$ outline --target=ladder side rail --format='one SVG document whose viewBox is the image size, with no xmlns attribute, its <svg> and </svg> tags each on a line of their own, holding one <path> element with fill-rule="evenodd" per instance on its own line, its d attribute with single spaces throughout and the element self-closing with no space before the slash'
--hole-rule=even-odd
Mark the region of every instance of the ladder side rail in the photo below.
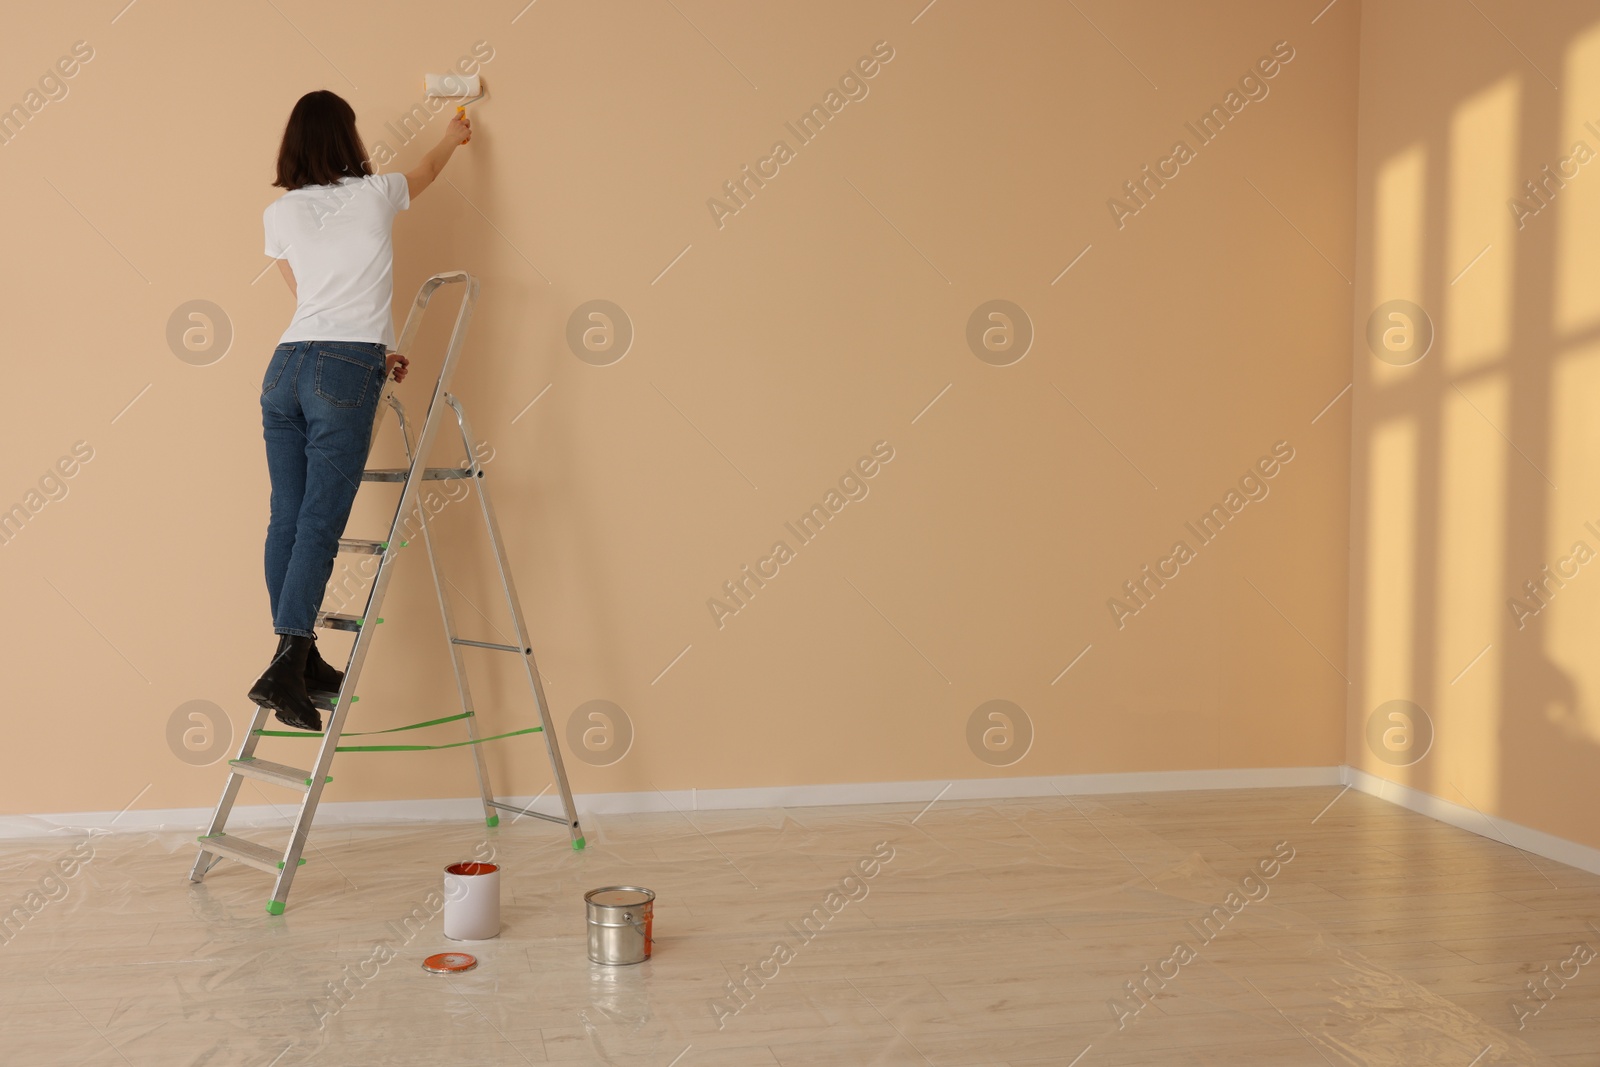
<svg viewBox="0 0 1600 1067">
<path fill-rule="evenodd" d="M 423 287 L 431 294 L 430 285 L 434 287 L 445 282 L 463 281 L 465 286 L 455 322 L 451 332 L 437 382 L 424 414 L 414 462 L 413 478 L 425 468 L 426 459 L 437 425 L 436 414 L 440 397 L 448 392 L 455 367 L 479 291 L 479 283 L 477 279 L 462 272 L 446 275 L 435 275 Z M 414 336 L 416 330 L 408 316 L 407 327 Z M 418 308 L 426 303 L 419 292 Z M 419 312 L 414 310 L 413 314 L 420 320 Z"/>
<path fill-rule="evenodd" d="M 416 448 L 412 451 L 408 433 L 406 443 L 409 467 L 375 580 L 369 592 L 363 618 L 370 619 L 378 609 L 387 585 L 391 554 L 398 550 L 403 525 L 413 506 L 421 510 L 418 499 L 426 471 L 426 457 L 439 421 L 433 417 L 438 397 L 446 390 L 478 290 L 478 281 L 463 271 L 434 275 L 425 283 L 407 320 L 406 337 L 415 336 L 421 315 L 433 290 L 448 282 L 464 281 L 466 286 L 447 350 Z M 358 638 L 351 660 L 351 671 L 358 670 L 364 658 L 366 643 Z M 387 402 L 391 406 L 400 406 L 398 398 L 390 395 Z M 369 623 L 363 623 L 362 631 L 370 629 Z"/>
<path fill-rule="evenodd" d="M 410 353 L 420 328 L 422 318 L 434 292 L 443 284 L 467 281 L 470 276 L 463 271 L 437 273 L 427 279 L 420 288 L 410 308 L 395 347 L 389 351 L 405 354 Z M 378 411 L 375 417 L 369 441 L 369 449 L 375 442 L 385 414 L 383 402 L 393 399 L 396 383 L 386 380 Z"/>
<path fill-rule="evenodd" d="M 469 458 L 470 467 L 507 601 L 521 650 L 520 656 L 533 692 L 552 769 L 563 803 L 570 835 L 576 845 L 583 837 L 561 756 L 554 724 L 543 688 L 512 576 L 481 468 L 473 451 L 470 424 L 460 403 L 453 395 L 446 395 L 446 401 L 454 411 Z"/>
<path fill-rule="evenodd" d="M 376 623 L 369 617 L 358 630 L 352 656 L 327 726 L 315 765 L 311 771 L 309 788 L 303 800 L 282 859 L 283 865 L 276 879 L 272 901 L 280 905 L 285 904 L 302 855 L 347 715 L 353 703 L 362 665 L 373 637 Z M 382 555 L 369 604 L 381 604 L 381 588 L 386 586 L 392 570 L 393 555 L 398 549 L 397 541 L 392 540 Z"/>
<path fill-rule="evenodd" d="M 446 640 L 456 681 L 461 710 L 467 715 L 465 722 L 469 740 L 477 741 L 478 732 L 468 676 L 461 648 L 454 640 L 458 636 L 452 610 L 444 586 L 445 580 L 431 540 L 431 532 L 427 519 L 427 507 L 418 508 L 423 540 L 445 628 Z M 474 744 L 469 747 L 473 757 L 486 819 L 493 825 L 499 818 L 490 806 L 492 791 L 487 764 L 481 746 Z M 408 422 L 402 405 L 395 401 L 408 462 L 414 466 L 418 459 L 413 452 Z"/>
<path fill-rule="evenodd" d="M 205 832 L 208 837 L 214 835 L 225 828 L 244 778 L 234 770 L 230 763 L 229 773 L 222 795 Z M 264 706 L 257 705 L 250 726 L 247 730 L 236 759 L 244 759 L 252 756 L 259 740 L 256 730 L 262 727 L 267 719 L 268 711 Z M 202 846 L 190 874 L 190 881 L 201 882 L 214 861 L 214 854 L 207 851 Z"/>
</svg>

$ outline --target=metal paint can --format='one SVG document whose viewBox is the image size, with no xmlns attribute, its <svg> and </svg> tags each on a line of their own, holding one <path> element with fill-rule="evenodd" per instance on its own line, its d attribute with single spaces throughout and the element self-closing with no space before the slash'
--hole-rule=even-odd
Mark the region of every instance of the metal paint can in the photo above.
<svg viewBox="0 0 1600 1067">
<path fill-rule="evenodd" d="M 623 965 L 643 962 L 651 957 L 654 892 L 650 890 L 632 886 L 610 886 L 592 890 L 585 894 L 588 935 L 588 957 L 594 963 L 606 965 Z"/>
</svg>

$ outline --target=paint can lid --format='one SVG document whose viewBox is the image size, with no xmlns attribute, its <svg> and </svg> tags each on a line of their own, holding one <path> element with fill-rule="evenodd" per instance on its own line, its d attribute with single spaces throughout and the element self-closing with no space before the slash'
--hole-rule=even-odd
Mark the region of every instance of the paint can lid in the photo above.
<svg viewBox="0 0 1600 1067">
<path fill-rule="evenodd" d="M 631 886 L 610 886 L 592 890 L 585 894 L 586 903 L 604 907 L 634 907 L 653 901 L 656 895 L 650 890 Z"/>
<path fill-rule="evenodd" d="M 492 874 L 499 870 L 498 865 L 492 863 L 468 861 L 463 861 L 448 865 L 444 869 L 447 874 L 462 876 L 478 876 Z"/>
<path fill-rule="evenodd" d="M 460 973 L 476 967 L 477 959 L 469 954 L 457 952 L 444 952 L 427 957 L 422 964 L 423 969 L 431 973 L 446 974 Z"/>
</svg>

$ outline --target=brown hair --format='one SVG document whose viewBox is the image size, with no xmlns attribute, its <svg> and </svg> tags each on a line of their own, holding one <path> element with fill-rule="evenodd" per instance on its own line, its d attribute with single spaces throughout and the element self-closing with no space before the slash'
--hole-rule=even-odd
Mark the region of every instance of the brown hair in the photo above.
<svg viewBox="0 0 1600 1067">
<path fill-rule="evenodd" d="M 304 186 L 336 184 L 344 176 L 362 177 L 373 171 L 357 131 L 353 109 L 343 98 L 330 91 L 318 90 L 306 94 L 297 101 L 286 124 L 278 156 L 274 185 L 290 191 Z"/>
</svg>

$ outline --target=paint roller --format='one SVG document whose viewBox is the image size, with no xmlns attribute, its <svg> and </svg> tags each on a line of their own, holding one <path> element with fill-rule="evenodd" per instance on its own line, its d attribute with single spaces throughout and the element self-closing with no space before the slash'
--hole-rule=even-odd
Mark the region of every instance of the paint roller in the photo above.
<svg viewBox="0 0 1600 1067">
<path fill-rule="evenodd" d="M 486 89 L 482 84 L 480 76 L 476 74 L 466 75 L 454 72 L 441 74 L 424 74 L 424 96 L 429 97 L 451 98 L 470 97 L 458 103 L 457 112 L 458 117 L 464 115 L 466 105 L 480 100 L 486 93 Z M 469 132 L 467 141 L 471 141 Z"/>
</svg>

